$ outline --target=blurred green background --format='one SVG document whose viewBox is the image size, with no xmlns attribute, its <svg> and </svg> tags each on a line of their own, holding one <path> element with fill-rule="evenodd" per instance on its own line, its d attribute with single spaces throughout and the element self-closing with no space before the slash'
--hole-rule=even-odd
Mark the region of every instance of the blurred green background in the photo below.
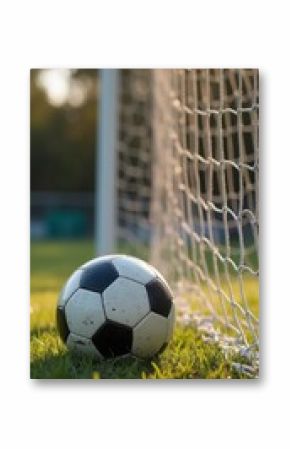
<svg viewBox="0 0 290 449">
<path fill-rule="evenodd" d="M 31 236 L 32 240 L 52 238 L 70 239 L 72 238 L 89 237 L 93 235 L 93 216 L 95 173 L 95 153 L 97 134 L 97 103 L 99 87 L 97 70 L 87 69 L 70 70 L 66 69 L 44 70 L 32 69 L 31 74 L 31 108 Z"/>
</svg>

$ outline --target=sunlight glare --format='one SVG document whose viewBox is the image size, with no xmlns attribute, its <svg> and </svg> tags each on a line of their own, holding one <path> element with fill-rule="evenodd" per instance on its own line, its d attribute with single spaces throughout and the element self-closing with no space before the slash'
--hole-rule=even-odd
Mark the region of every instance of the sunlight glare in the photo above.
<svg viewBox="0 0 290 449">
<path fill-rule="evenodd" d="M 47 94 L 50 103 L 56 106 L 60 106 L 66 102 L 69 96 L 71 71 L 68 69 L 47 69 L 41 71 L 38 79 L 40 86 L 44 88 Z"/>
</svg>

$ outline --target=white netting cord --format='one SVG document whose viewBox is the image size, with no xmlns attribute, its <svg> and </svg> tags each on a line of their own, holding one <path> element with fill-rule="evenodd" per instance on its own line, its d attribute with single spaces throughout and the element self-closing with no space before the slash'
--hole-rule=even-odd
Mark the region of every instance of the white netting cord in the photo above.
<svg viewBox="0 0 290 449">
<path fill-rule="evenodd" d="M 118 236 L 120 240 L 140 243 L 148 243 L 150 236 L 149 218 L 151 195 L 151 168 L 152 162 L 151 127 L 151 70 L 121 70 L 120 75 L 120 95 L 119 118 L 118 163 L 118 178 L 117 182 L 118 192 Z"/>
<path fill-rule="evenodd" d="M 252 367 L 240 367 L 246 370 L 257 369 L 258 338 L 258 72 L 254 70 L 230 70 L 123 70 L 121 78 L 118 195 L 118 212 L 119 238 L 132 242 L 147 244 L 151 241 L 151 261 L 168 279 L 175 291 L 178 302 L 179 319 L 184 323 L 192 323 L 201 330 L 205 338 L 219 343 L 225 351 L 236 350 L 251 359 Z"/>
<path fill-rule="evenodd" d="M 153 121 L 154 149 L 152 215 L 154 233 L 152 248 L 152 260 L 175 286 L 180 298 L 180 309 L 183 320 L 199 320 L 202 312 L 212 324 L 211 334 L 232 343 L 243 350 L 252 349 L 252 353 L 256 353 L 258 343 L 257 292 L 249 305 L 249 289 L 257 287 L 258 266 L 257 261 L 258 225 L 258 72 L 254 70 L 158 70 L 154 74 L 154 110 Z"/>
</svg>

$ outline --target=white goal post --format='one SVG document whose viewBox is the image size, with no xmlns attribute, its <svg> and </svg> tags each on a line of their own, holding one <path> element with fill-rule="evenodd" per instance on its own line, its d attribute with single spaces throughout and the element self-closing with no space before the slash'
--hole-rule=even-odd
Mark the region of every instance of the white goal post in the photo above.
<svg viewBox="0 0 290 449">
<path fill-rule="evenodd" d="M 117 208 L 116 197 L 117 153 L 118 131 L 118 123 L 119 119 L 118 114 L 118 70 L 114 69 L 104 69 L 100 71 L 100 101 L 98 106 L 99 112 L 99 122 L 97 128 L 98 132 L 96 161 L 95 200 L 96 205 L 95 210 L 95 249 L 98 255 L 110 254 L 114 251 L 116 238 L 116 206 Z"/>
<path fill-rule="evenodd" d="M 180 321 L 185 324 L 193 323 L 204 333 L 205 337 L 219 342 L 224 348 L 236 348 L 257 361 L 258 349 L 258 171 L 259 167 L 258 148 L 259 77 L 257 69 L 209 69 L 139 70 L 119 70 L 118 87 L 108 88 L 104 76 L 117 80 L 116 74 L 104 71 L 102 77 L 103 88 L 102 92 L 99 160 L 106 159 L 98 169 L 98 194 L 100 198 L 96 214 L 100 221 L 97 245 L 100 253 L 109 252 L 118 240 L 149 247 L 149 258 L 168 280 L 175 292 Z M 104 94 L 112 108 L 110 113 L 104 106 Z M 117 231 L 110 234 L 111 243 L 107 238 L 113 222 Z"/>
</svg>

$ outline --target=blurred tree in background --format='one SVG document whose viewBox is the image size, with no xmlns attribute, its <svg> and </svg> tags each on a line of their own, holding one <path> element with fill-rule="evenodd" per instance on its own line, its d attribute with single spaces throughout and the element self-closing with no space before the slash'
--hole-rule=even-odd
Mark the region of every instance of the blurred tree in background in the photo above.
<svg viewBox="0 0 290 449">
<path fill-rule="evenodd" d="M 94 174 L 97 110 L 98 82 L 97 70 L 85 69 L 67 71 L 67 94 L 63 101 L 57 103 L 53 102 L 49 96 L 49 90 L 41 81 L 47 70 L 33 69 L 31 73 L 31 90 L 30 94 L 31 112 L 31 191 L 39 191 L 84 192 L 93 190 L 94 182 Z"/>
</svg>

